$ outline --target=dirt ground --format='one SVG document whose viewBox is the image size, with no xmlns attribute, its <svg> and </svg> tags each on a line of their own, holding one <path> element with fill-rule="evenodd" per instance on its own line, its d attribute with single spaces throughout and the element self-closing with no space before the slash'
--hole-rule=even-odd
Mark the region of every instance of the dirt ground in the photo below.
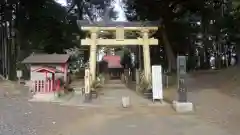
<svg viewBox="0 0 240 135">
<path fill-rule="evenodd" d="M 203 119 L 207 121 L 218 125 L 232 133 L 236 135 L 240 134 L 239 133 L 240 117 L 240 106 L 239 108 L 240 100 L 240 76 L 239 67 L 234 67 L 220 71 L 211 71 L 197 72 L 189 74 L 186 80 L 188 89 L 188 99 L 194 103 L 196 110 L 196 114 Z M 176 99 L 176 86 L 168 88 L 164 92 L 165 98 L 169 101 Z"/>
</svg>

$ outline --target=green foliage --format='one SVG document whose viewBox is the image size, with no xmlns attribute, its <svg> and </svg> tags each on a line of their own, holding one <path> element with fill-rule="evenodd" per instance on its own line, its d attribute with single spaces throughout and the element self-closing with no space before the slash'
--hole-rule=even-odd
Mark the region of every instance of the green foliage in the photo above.
<svg viewBox="0 0 240 135">
<path fill-rule="evenodd" d="M 100 17 L 103 19 L 108 19 L 105 17 L 113 18 L 113 19 L 117 17 L 116 11 L 113 10 L 113 6 L 114 0 L 73 0 L 67 4 L 70 4 L 69 11 L 67 11 L 77 15 L 79 19 L 87 19 L 82 16 L 85 15 L 86 15 L 90 21 L 94 21 L 98 19 Z M 74 7 L 77 7 L 77 10 L 73 11 Z M 108 15 L 110 16 L 105 16 Z"/>
<path fill-rule="evenodd" d="M 180 52 L 184 52 L 188 50 L 189 41 L 188 37 L 190 32 L 189 17 L 192 13 L 196 13 L 202 10 L 203 9 L 202 2 L 195 1 L 191 0 L 186 1 L 182 0 L 162 0 L 164 1 L 154 0 L 148 1 L 132 0 L 130 1 L 126 0 L 125 2 L 126 12 L 125 10 L 128 20 L 147 20 L 152 21 L 161 20 L 163 25 L 159 27 L 165 26 L 166 32 L 168 36 L 169 41 L 172 46 L 173 50 L 176 54 Z M 159 31 L 156 35 L 157 37 L 161 37 L 162 33 Z"/>
<path fill-rule="evenodd" d="M 18 31 L 18 42 L 21 46 L 22 49 L 32 49 L 43 50 L 49 53 L 63 53 L 63 50 L 78 45 L 71 41 L 76 37 L 71 34 L 76 31 L 77 27 L 73 28 L 73 27 L 69 20 L 66 19 L 67 14 L 66 9 L 57 3 L 53 0 L 39 0 L 35 2 L 30 1 L 26 0 L 19 0 L 19 10 L 17 16 L 17 24 L 16 28 Z"/>
<path fill-rule="evenodd" d="M 63 53 L 65 49 L 71 48 L 79 45 L 79 41 L 76 41 L 76 34 L 81 34 L 75 20 L 79 19 L 83 19 L 83 16 L 87 14 L 91 20 L 95 20 L 99 16 L 104 16 L 104 12 L 103 12 L 106 7 L 110 7 L 109 13 L 110 17 L 116 17 L 116 13 L 113 10 L 110 3 L 113 1 L 109 0 L 100 1 L 96 0 L 91 1 L 87 0 L 72 0 L 69 4 L 68 2 L 69 7 L 64 7 L 59 4 L 54 0 L 38 0 L 33 2 L 29 0 L 18 0 L 19 4 L 18 5 L 17 21 L 16 25 L 17 35 L 17 41 L 21 48 L 26 50 L 43 50 L 48 53 Z M 76 6 L 78 10 L 72 10 Z"/>
<path fill-rule="evenodd" d="M 205 37 L 209 34 L 216 36 L 220 36 L 222 34 L 227 32 L 230 36 L 231 40 L 235 40 L 239 38 L 239 30 L 240 14 L 239 10 L 240 8 L 240 4 L 237 0 L 233 0 L 233 7 L 231 1 L 215 0 L 205 0 L 201 1 L 191 0 L 153 0 L 149 1 L 135 0 L 125 0 L 125 5 L 126 13 L 128 20 L 132 21 L 133 20 L 148 20 L 152 21 L 157 20 L 162 20 L 162 26 L 166 31 L 167 36 L 171 46 L 175 54 L 179 54 L 188 52 L 191 44 L 190 39 L 190 35 L 195 32 L 203 32 Z M 190 25 L 191 19 L 197 18 L 195 17 L 199 17 L 200 21 L 202 22 L 202 26 L 198 28 L 193 27 Z M 211 45 L 204 40 L 204 45 Z M 161 38 L 161 34 L 159 31 L 156 35 L 160 35 Z M 210 21 L 214 21 L 214 24 L 210 24 Z"/>
</svg>

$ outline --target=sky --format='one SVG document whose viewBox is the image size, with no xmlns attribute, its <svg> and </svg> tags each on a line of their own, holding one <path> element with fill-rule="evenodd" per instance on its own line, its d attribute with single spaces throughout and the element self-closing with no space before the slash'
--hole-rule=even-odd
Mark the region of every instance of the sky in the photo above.
<svg viewBox="0 0 240 135">
<path fill-rule="evenodd" d="M 122 8 L 121 7 L 121 1 L 123 0 L 115 0 L 116 2 L 115 7 L 115 11 L 119 12 L 118 13 L 118 19 L 117 17 L 116 21 L 126 21 L 125 13 L 124 12 Z M 56 0 L 57 2 L 64 6 L 68 5 L 66 4 L 66 0 Z"/>
</svg>

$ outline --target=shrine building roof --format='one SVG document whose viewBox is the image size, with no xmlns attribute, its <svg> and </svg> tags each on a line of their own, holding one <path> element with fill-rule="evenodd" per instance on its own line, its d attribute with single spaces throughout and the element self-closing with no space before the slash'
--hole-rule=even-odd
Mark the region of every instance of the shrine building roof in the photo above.
<svg viewBox="0 0 240 135">
<path fill-rule="evenodd" d="M 43 66 L 45 67 L 36 68 L 38 69 L 33 70 L 33 72 L 44 72 L 57 73 L 64 73 L 62 71 L 57 69 L 53 67 L 47 66 Z"/>
<path fill-rule="evenodd" d="M 22 63 L 25 64 L 61 64 L 65 63 L 69 60 L 70 56 L 71 55 L 65 54 L 33 54 L 35 55 L 31 55 L 23 60 Z"/>
</svg>

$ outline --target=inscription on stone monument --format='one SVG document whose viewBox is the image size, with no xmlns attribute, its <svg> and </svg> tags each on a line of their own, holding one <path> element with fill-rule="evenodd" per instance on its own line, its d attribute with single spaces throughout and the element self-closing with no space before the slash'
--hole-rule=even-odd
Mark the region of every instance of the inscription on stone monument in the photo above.
<svg viewBox="0 0 240 135">
<path fill-rule="evenodd" d="M 177 68 L 178 84 L 178 101 L 181 102 L 187 102 L 187 90 L 185 82 L 186 72 L 186 56 L 178 56 L 177 59 Z"/>
</svg>

